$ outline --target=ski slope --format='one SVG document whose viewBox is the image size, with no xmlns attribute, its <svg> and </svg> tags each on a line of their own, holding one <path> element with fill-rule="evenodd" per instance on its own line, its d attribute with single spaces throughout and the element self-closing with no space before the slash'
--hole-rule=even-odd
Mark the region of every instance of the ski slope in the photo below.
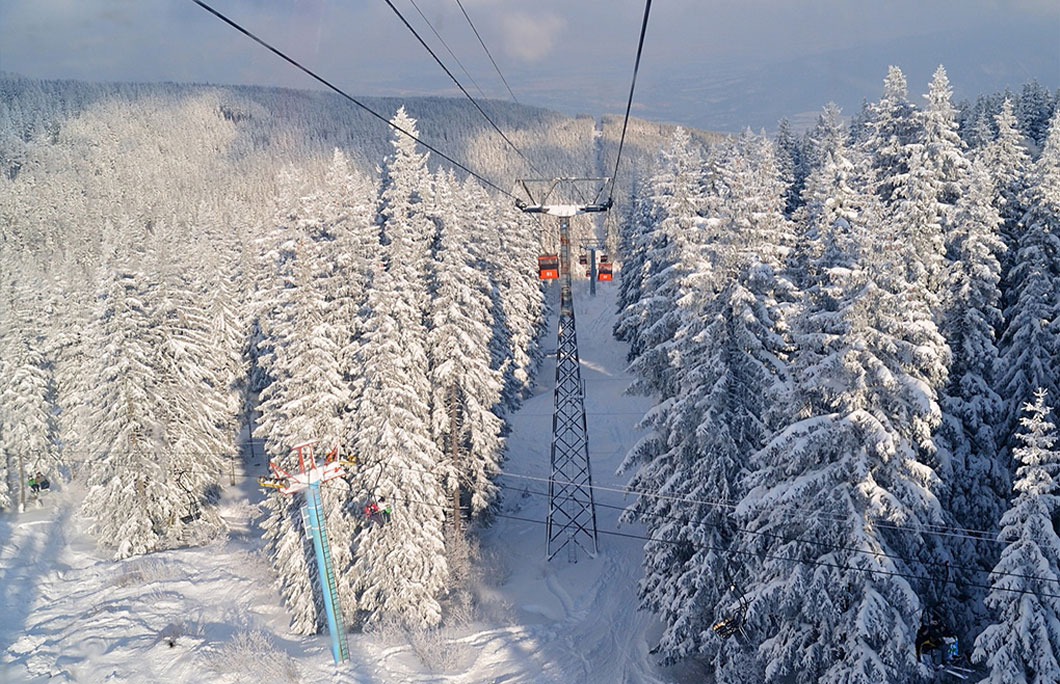
<svg viewBox="0 0 1060 684">
<path fill-rule="evenodd" d="M 405 634 L 350 634 L 351 663 L 335 669 L 326 637 L 292 635 L 266 561 L 260 552 L 259 505 L 263 495 L 245 478 L 240 486 L 227 488 L 222 511 L 231 531 L 227 538 L 204 547 L 166 551 L 117 563 L 95 547 L 76 514 L 84 491 L 70 485 L 50 494 L 40 507 L 18 516 L 0 516 L 0 587 L 4 618 L 0 623 L 0 682 L 217 682 L 222 684 L 331 681 L 349 683 L 418 682 L 476 683 L 559 682 L 643 683 L 703 680 L 703 673 L 657 668 L 649 651 L 660 629 L 652 615 L 637 610 L 636 583 L 640 576 L 641 540 L 601 534 L 599 556 L 570 562 L 565 549 L 549 564 L 544 557 L 554 364 L 550 359 L 539 369 L 535 393 L 512 418 L 501 513 L 541 523 L 501 518 L 482 534 L 482 560 L 474 613 L 466 624 L 416 638 Z M 640 529 L 618 526 L 619 510 L 598 504 L 624 506 L 630 501 L 618 490 L 626 480 L 614 472 L 638 434 L 634 426 L 649 406 L 647 398 L 626 396 L 625 346 L 612 338 L 615 286 L 603 283 L 592 298 L 583 279 L 574 288 L 582 376 L 586 387 L 590 454 L 600 530 L 640 534 Z"/>
</svg>

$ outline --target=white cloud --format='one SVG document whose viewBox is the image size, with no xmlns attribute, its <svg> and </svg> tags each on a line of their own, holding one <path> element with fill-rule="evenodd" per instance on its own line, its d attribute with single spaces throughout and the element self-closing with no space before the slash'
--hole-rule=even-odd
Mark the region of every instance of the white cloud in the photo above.
<svg viewBox="0 0 1060 684">
<path fill-rule="evenodd" d="M 501 18 L 501 25 L 504 38 L 504 48 L 507 54 L 518 59 L 529 62 L 538 60 L 550 52 L 560 34 L 565 28 L 567 23 L 565 19 L 551 12 L 535 15 L 517 11 L 508 13 Z"/>
</svg>

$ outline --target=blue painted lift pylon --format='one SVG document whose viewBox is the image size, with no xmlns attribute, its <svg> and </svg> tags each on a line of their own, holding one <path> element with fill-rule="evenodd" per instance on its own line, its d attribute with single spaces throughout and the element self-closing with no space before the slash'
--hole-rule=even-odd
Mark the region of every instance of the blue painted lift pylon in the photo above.
<svg viewBox="0 0 1060 684">
<path fill-rule="evenodd" d="M 313 543 L 332 651 L 335 664 L 350 660 L 348 643 L 339 603 L 338 592 L 326 530 L 319 489 L 321 483 L 343 476 L 345 472 L 337 457 L 337 450 L 332 452 L 335 457 L 320 465 L 315 464 L 312 448 L 314 441 L 294 446 L 292 453 L 297 452 L 299 473 L 292 475 L 270 461 L 273 477 L 260 479 L 258 483 L 265 487 L 275 489 L 286 495 L 304 491 L 305 501 L 301 509 L 304 526 Z"/>
</svg>

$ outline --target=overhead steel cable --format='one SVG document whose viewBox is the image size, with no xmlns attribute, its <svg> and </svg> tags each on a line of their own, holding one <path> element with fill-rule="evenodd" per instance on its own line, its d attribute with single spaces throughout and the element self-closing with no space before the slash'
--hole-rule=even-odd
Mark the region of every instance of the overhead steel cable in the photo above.
<svg viewBox="0 0 1060 684">
<path fill-rule="evenodd" d="M 425 41 L 394 4 L 391 0 L 384 0 L 402 22 L 472 104 L 509 146 L 538 174 L 543 174 L 524 153 L 516 146 L 477 102 Z"/>
<path fill-rule="evenodd" d="M 520 104 L 513 92 L 492 55 L 464 7 L 461 0 L 456 0 L 456 2 L 483 49 L 487 55 L 498 75 L 501 79 L 509 93 L 513 101 L 518 104 Z"/>
<path fill-rule="evenodd" d="M 481 97 L 486 98 L 487 96 L 447 43 L 424 13 L 419 7 L 415 0 L 409 0 L 409 1 L 443 46 L 477 90 Z"/>
<path fill-rule="evenodd" d="M 599 534 L 623 538 L 686 546 L 699 550 L 715 551 L 721 554 L 750 556 L 758 560 L 767 559 L 799 565 L 809 565 L 863 573 L 873 578 L 877 576 L 899 577 L 938 584 L 948 584 L 958 587 L 966 587 L 1060 599 L 1060 594 L 981 584 L 928 575 L 923 575 L 879 568 L 867 568 L 854 565 L 793 557 L 769 553 L 761 553 L 747 550 L 729 549 L 688 541 L 678 541 L 658 538 L 641 534 L 625 533 L 613 530 L 598 530 Z M 449 510 L 452 502 L 441 503 L 431 502 L 402 496 L 397 502 L 405 502 Z M 547 521 L 521 516 L 510 515 L 502 513 L 491 513 L 495 517 L 537 524 L 547 525 Z M 990 573 L 999 577 L 1011 576 L 1007 573 Z M 332 483 L 323 483 L 321 487 L 332 486 Z M 1052 582 L 1046 578 L 1033 578 Z"/>
<path fill-rule="evenodd" d="M 984 572 L 993 577 L 1011 577 L 1048 583 L 1060 583 L 1060 579 L 1012 572 L 999 572 L 975 567 L 929 560 L 913 559 L 889 553 L 818 541 L 735 527 L 734 532 L 775 538 L 790 543 L 801 543 L 874 556 L 914 562 L 926 565 L 947 566 L 952 569 L 969 569 Z M 601 530 L 600 534 L 635 538 L 651 541 L 674 544 L 683 544 L 687 542 Z M 919 576 L 853 567 L 846 568 L 864 572 L 878 572 L 938 582 L 938 578 Z M 430 474 L 438 474 L 421 468 L 403 467 L 383 464 L 377 461 L 372 466 L 383 465 L 387 468 Z M 500 488 L 543 496 L 548 493 L 520 487 L 500 484 Z M 735 553 L 747 555 L 758 555 L 754 552 L 703 546 L 702 548 L 727 553 Z M 833 567 L 842 567 L 833 564 L 789 558 L 778 558 L 796 563 L 822 565 Z M 660 497 L 680 501 L 710 505 L 710 502 L 680 497 Z M 994 588 L 985 585 L 952 581 L 942 581 L 951 584 L 990 589 Z M 597 506 L 618 510 L 625 510 L 629 507 L 598 503 Z M 199 455 L 206 452 L 165 452 L 171 455 Z M 187 469 L 180 469 L 168 472 L 174 474 L 200 472 Z M 235 476 L 235 479 L 257 479 L 255 475 L 243 474 Z M 605 491 L 623 491 L 618 489 L 592 485 L 592 489 L 601 489 Z M 415 501 L 427 505 L 449 508 L 450 503 L 437 504 Z M 916 532 L 915 529 L 895 526 L 897 531 Z M 547 479 L 526 476 L 526 479 L 548 482 Z M 492 514 L 502 518 L 523 519 L 499 514 Z M 519 477 L 515 474 L 499 472 L 498 474 Z M 986 541 L 996 541 L 1000 543 L 1008 543 L 995 539 L 982 539 Z M 524 520 L 545 524 L 544 521 L 525 519 Z M 661 516 L 667 519 L 674 519 L 674 516 Z M 884 527 L 877 522 L 877 527 Z M 78 461 L 83 464 L 89 461 Z"/>
<path fill-rule="evenodd" d="M 874 519 L 873 524 L 877 527 L 904 533 L 926 534 L 1000 544 L 1008 544 L 996 538 L 997 531 L 984 530 L 926 523 L 920 523 L 915 526 L 907 526 L 897 525 Z M 729 500 L 715 500 L 662 494 L 626 487 L 616 487 L 594 484 L 590 487 L 595 491 L 608 492 L 676 502 L 700 505 L 731 510 L 737 508 L 737 504 Z M 494 473 L 498 477 L 507 477 L 548 484 L 549 478 L 520 473 L 515 473 L 499 469 Z M 217 455 L 222 456 L 234 456 L 229 452 L 207 452 L 173 451 L 164 453 L 171 456 Z M 96 461 L 85 459 L 62 459 L 63 464 L 71 463 L 86 464 Z M 842 522 L 847 519 L 835 516 L 819 515 L 818 519 Z M 64 450 L 67 454 L 94 453 L 87 450 Z M 431 472 L 423 469 L 405 467 L 400 469 L 423 473 Z M 576 483 L 559 480 L 554 483 L 561 485 L 572 485 Z M 798 512 L 806 512 L 801 509 L 794 509 Z"/>
<path fill-rule="evenodd" d="M 392 128 L 403 134 L 475 178 L 487 186 L 494 189 L 513 200 L 517 200 L 516 196 L 492 182 L 467 166 L 399 126 L 350 95 L 289 56 L 257 36 L 242 26 L 213 8 L 201 0 L 189 0 L 295 67 L 334 92 Z"/>
<path fill-rule="evenodd" d="M 700 520 L 696 521 L 688 521 L 718 529 L 726 529 L 736 534 L 759 536 L 789 543 L 801 543 L 830 549 L 847 551 L 877 557 L 884 557 L 907 562 L 954 569 L 988 573 L 998 576 L 1005 576 L 1051 583 L 1060 585 L 1060 578 L 1051 578 L 1014 572 L 992 573 L 979 566 L 975 566 L 903 556 L 883 551 L 877 551 L 799 537 L 791 537 L 780 534 L 750 529 L 736 525 L 730 526 Z M 499 484 L 498 488 L 539 496 L 548 496 L 548 493 L 523 487 Z M 627 511 L 630 507 L 596 502 L 596 507 L 622 511 Z M 688 519 L 675 515 L 659 515 L 654 518 L 681 522 Z"/>
<path fill-rule="evenodd" d="M 609 202 L 613 200 L 614 190 L 629 119 L 634 92 L 650 12 L 651 4 L 651 0 L 646 0 L 644 13 L 638 46 L 633 72 L 632 80 L 623 123 L 619 146 L 616 157 L 614 172 L 612 175 L 611 187 L 609 195 Z"/>
</svg>

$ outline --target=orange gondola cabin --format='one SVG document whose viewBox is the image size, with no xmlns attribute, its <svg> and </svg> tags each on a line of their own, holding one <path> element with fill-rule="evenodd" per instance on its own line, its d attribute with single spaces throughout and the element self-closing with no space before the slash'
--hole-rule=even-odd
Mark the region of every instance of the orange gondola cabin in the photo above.
<svg viewBox="0 0 1060 684">
<path fill-rule="evenodd" d="M 609 261 L 607 256 L 601 256 L 598 268 L 597 279 L 599 281 L 612 281 L 612 265 Z"/>
<path fill-rule="evenodd" d="M 559 275 L 559 256 L 555 254 L 546 254 L 538 257 L 539 277 L 541 280 L 554 279 L 558 279 Z"/>
</svg>

